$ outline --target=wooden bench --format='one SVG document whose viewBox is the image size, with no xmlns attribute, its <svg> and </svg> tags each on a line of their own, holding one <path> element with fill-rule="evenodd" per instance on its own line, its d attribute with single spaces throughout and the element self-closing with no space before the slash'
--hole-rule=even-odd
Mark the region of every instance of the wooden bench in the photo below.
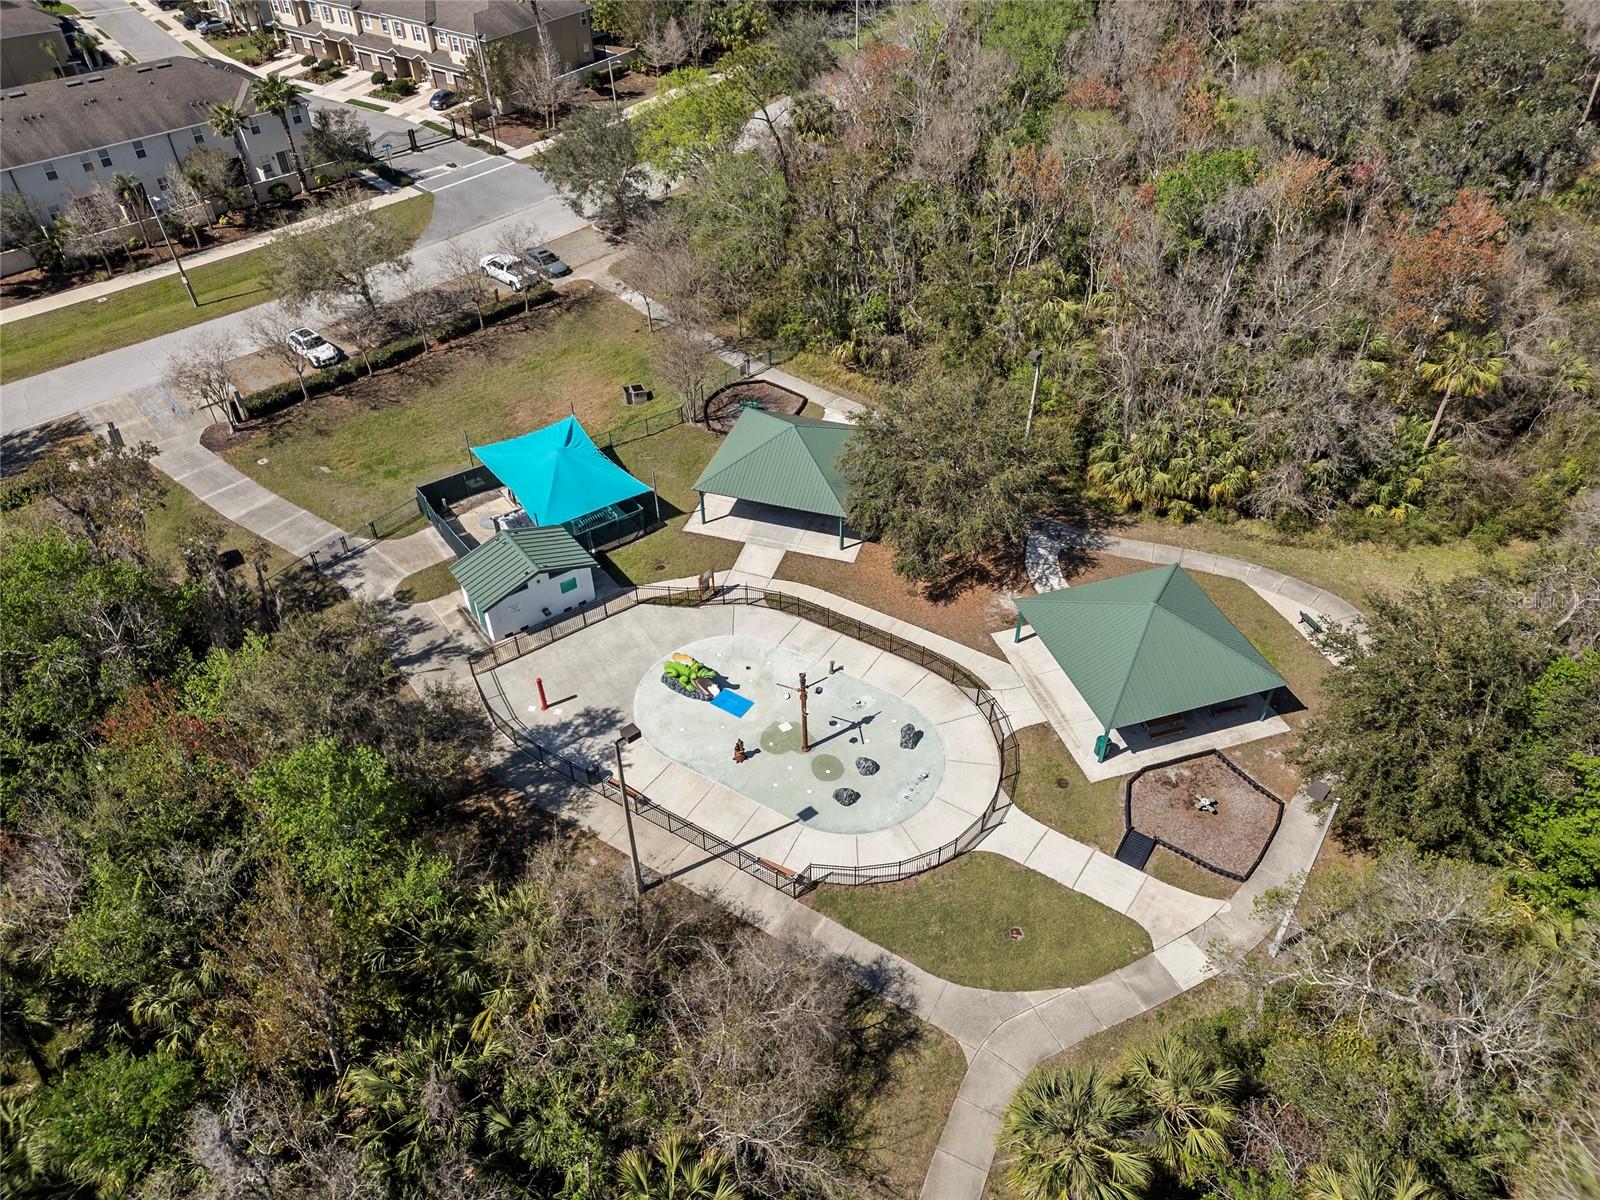
<svg viewBox="0 0 1600 1200">
<path fill-rule="evenodd" d="M 1144 726 L 1146 734 L 1154 740 L 1158 740 L 1183 734 L 1186 730 L 1186 725 L 1182 717 L 1169 717 L 1154 721 L 1145 721 Z"/>
<path fill-rule="evenodd" d="M 1214 704 L 1209 707 L 1209 712 L 1215 715 L 1219 715 L 1244 709 L 1246 705 L 1244 699 L 1236 699 L 1225 703 Z"/>
<path fill-rule="evenodd" d="M 1314 616 L 1302 610 L 1298 614 L 1298 621 L 1314 633 L 1321 634 L 1327 631 L 1324 623 Z"/>
<path fill-rule="evenodd" d="M 783 865 L 758 856 L 757 860 L 760 865 L 771 870 L 779 876 L 786 879 L 793 880 L 797 877 L 797 872 L 791 870 Z"/>
</svg>

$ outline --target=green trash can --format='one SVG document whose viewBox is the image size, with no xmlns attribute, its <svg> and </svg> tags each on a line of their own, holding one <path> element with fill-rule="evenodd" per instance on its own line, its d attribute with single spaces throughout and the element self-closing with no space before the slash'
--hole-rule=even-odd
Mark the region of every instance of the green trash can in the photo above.
<svg viewBox="0 0 1600 1200">
<path fill-rule="evenodd" d="M 1111 747 L 1111 740 L 1108 734 L 1103 733 L 1097 737 L 1094 747 L 1095 757 L 1097 762 L 1104 762 Z"/>
</svg>

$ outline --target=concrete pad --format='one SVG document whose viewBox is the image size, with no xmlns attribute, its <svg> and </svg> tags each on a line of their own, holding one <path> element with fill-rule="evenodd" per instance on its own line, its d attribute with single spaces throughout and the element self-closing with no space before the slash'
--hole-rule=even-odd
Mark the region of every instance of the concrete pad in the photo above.
<svg viewBox="0 0 1600 1200">
<path fill-rule="evenodd" d="M 913 840 L 898 827 L 856 835 L 856 853 L 858 865 L 893 864 L 915 857 L 922 852 Z"/>
<path fill-rule="evenodd" d="M 1078 1042 L 1103 1030 L 1107 1026 L 1092 1010 L 1078 989 L 1073 989 L 1039 1005 L 1036 1010 L 1040 1018 L 1062 1048 L 1067 1048 Z"/>
<path fill-rule="evenodd" d="M 1153 1008 L 1173 998 L 1183 990 L 1153 953 L 1122 968 L 1117 972 L 1146 1009 Z"/>
<path fill-rule="evenodd" d="M 1206 952 L 1187 934 L 1156 949 L 1154 955 L 1181 989 L 1188 990 L 1214 975 L 1214 968 Z"/>
<path fill-rule="evenodd" d="M 854 562 L 860 554 L 861 539 L 846 527 L 843 550 L 840 548 L 837 518 L 743 500 L 707 494 L 704 498 L 705 521 L 698 504 L 691 512 L 685 527 L 686 532 L 741 542 L 748 546 L 798 553 L 845 562 Z"/>
<path fill-rule="evenodd" d="M 946 763 L 943 781 L 936 793 L 937 797 L 975 816 L 980 815 L 986 808 L 992 798 L 997 781 L 997 771 L 993 766 L 953 760 Z"/>
<path fill-rule="evenodd" d="M 975 815 L 936 796 L 929 804 L 896 828 L 909 838 L 916 847 L 919 854 L 931 851 L 953 840 L 975 821 Z"/>
<path fill-rule="evenodd" d="M 992 1052 L 1019 1072 L 1025 1073 L 1042 1060 L 1059 1051 L 1060 1044 L 1037 1012 L 1031 1008 L 1004 1022 L 983 1045 L 983 1050 Z"/>
<path fill-rule="evenodd" d="M 1074 888 L 1121 913 L 1127 913 L 1147 877 L 1142 873 L 1095 849 L 1074 884 Z"/>
<path fill-rule="evenodd" d="M 903 697 L 928 674 L 926 670 L 909 661 L 890 654 L 883 654 L 876 660 L 863 678 L 886 692 Z"/>
<path fill-rule="evenodd" d="M 1037 843 L 1024 861 L 1029 867 L 1075 889 L 1084 869 L 1096 853 L 1094 847 L 1049 830 Z"/>
<path fill-rule="evenodd" d="M 940 1150 L 935 1152 L 920 1195 L 923 1200 L 966 1200 L 981 1196 L 987 1182 L 989 1167 L 974 1165 L 944 1151 Z"/>
<path fill-rule="evenodd" d="M 986 1047 L 979 1050 L 970 1065 L 958 1091 L 958 1099 L 976 1108 L 998 1115 L 1003 1114 L 1013 1094 L 1026 1075 Z"/>
<path fill-rule="evenodd" d="M 1148 876 L 1126 914 L 1141 924 L 1151 936 L 1153 945 L 1158 947 L 1201 925 L 1221 908 L 1223 901 L 1199 896 L 1168 885 Z"/>
<path fill-rule="evenodd" d="M 1002 1023 L 1027 1007 L 1025 1000 L 1015 994 L 981 990 L 951 983 L 941 996 L 930 1018 L 938 1026 L 966 1045 L 975 1048 L 981 1047 Z"/>
<path fill-rule="evenodd" d="M 780 643 L 786 649 L 791 650 L 811 660 L 820 674 L 826 674 L 830 658 L 837 661 L 837 656 L 830 653 L 841 637 L 838 633 L 807 621 L 799 621 Z M 846 673 L 855 674 L 847 669 Z"/>
<path fill-rule="evenodd" d="M 733 616 L 733 630 L 736 635 L 754 637 L 780 644 L 794 629 L 800 618 L 771 609 L 746 605 L 733 605 L 729 610 Z"/>
<path fill-rule="evenodd" d="M 904 696 L 915 704 L 935 722 L 955 720 L 970 714 L 975 710 L 971 700 L 948 682 L 930 674 L 925 674 Z"/>
<path fill-rule="evenodd" d="M 1114 972 L 1077 989 L 1076 993 L 1105 1028 L 1109 1028 L 1142 1012 L 1146 1007 L 1121 976 L 1121 972 Z"/>
<path fill-rule="evenodd" d="M 845 635 L 840 635 L 827 653 L 827 658 L 832 659 L 840 670 L 857 678 L 864 678 L 875 662 L 887 652 L 877 647 Z"/>
<path fill-rule="evenodd" d="M 998 766 L 998 752 L 988 720 L 974 709 L 967 715 L 958 719 L 939 723 L 937 732 L 944 741 L 948 758 L 955 761 Z"/>
<path fill-rule="evenodd" d="M 940 1152 L 977 1167 L 987 1169 L 993 1158 L 995 1142 L 1000 1128 L 1001 1116 L 971 1104 L 958 1097 L 953 1105 L 938 1146 Z"/>
</svg>

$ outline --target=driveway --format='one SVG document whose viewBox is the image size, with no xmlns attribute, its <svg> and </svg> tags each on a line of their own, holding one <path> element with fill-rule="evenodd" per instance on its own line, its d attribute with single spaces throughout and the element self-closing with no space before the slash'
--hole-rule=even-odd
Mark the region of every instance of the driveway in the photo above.
<svg viewBox="0 0 1600 1200">
<path fill-rule="evenodd" d="M 156 26 L 149 17 L 124 0 L 86 0 L 75 5 L 82 16 L 97 24 L 140 62 L 175 56 L 193 56 L 192 52 L 174 37 Z M 178 30 L 176 19 L 161 18 Z"/>
</svg>

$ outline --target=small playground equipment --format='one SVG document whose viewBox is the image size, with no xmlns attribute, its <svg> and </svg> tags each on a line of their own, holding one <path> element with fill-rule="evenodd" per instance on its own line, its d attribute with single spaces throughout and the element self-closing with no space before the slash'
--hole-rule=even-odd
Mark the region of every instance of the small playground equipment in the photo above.
<svg viewBox="0 0 1600 1200">
<path fill-rule="evenodd" d="M 711 701 L 715 695 L 712 686 L 717 676 L 716 672 L 691 656 L 683 653 L 676 653 L 663 664 L 662 682 L 671 689 L 691 699 Z"/>
</svg>

